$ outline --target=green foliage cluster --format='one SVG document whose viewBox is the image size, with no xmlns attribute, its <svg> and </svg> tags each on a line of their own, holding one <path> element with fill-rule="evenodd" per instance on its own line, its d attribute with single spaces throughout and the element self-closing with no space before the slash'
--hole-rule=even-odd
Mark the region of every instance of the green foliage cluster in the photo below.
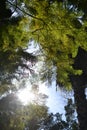
<svg viewBox="0 0 87 130">
<path fill-rule="evenodd" d="M 63 86 L 67 86 L 69 89 L 71 86 L 70 80 L 68 75 L 73 74 L 78 75 L 82 73 L 82 71 L 80 70 L 74 70 L 73 67 L 74 60 L 78 52 L 78 48 L 80 47 L 86 50 L 87 50 L 87 44 L 86 39 L 87 41 L 87 34 L 86 36 L 87 30 L 86 31 L 87 26 L 87 22 L 86 19 L 83 19 L 85 11 L 84 10 L 80 8 L 80 1 L 79 3 L 71 1 L 63 1 L 59 2 L 56 0 L 41 0 L 43 1 L 36 0 L 30 1 L 26 0 L 22 1 L 18 0 L 16 3 L 6 2 L 9 3 L 9 7 L 11 7 L 15 8 L 15 11 L 21 19 L 15 24 L 13 24 L 15 20 L 13 17 L 9 20 L 3 22 L 7 22 L 2 24 L 0 34 L 0 50 L 6 51 L 8 50 L 12 51 L 16 51 L 18 47 L 23 47 L 27 46 L 29 39 L 33 39 L 36 43 L 40 44 L 44 53 L 46 57 L 45 59 L 46 65 L 49 65 L 49 61 L 51 61 L 53 67 L 56 66 L 57 83 L 62 85 Z M 78 3 L 78 7 L 76 6 Z M 82 2 L 85 3 L 85 2 L 86 1 Z"/>
<path fill-rule="evenodd" d="M 4 0 L 4 1 L 0 3 L 0 12 L 1 10 L 0 17 L 0 93 L 6 92 L 9 91 L 10 88 L 11 90 L 12 80 L 14 78 L 18 80 L 21 76 L 21 74 L 23 75 L 22 71 L 25 69 L 23 68 L 25 68 L 31 71 L 31 70 L 27 64 L 25 63 L 28 62 L 30 59 L 31 65 L 34 62 L 36 62 L 36 57 L 31 54 L 25 51 L 30 44 L 29 39 L 29 21 L 28 17 L 22 15 L 22 13 L 19 13 L 19 10 L 16 11 L 15 2 L 16 1 L 12 2 L 8 1 Z M 2 13 L 5 8 L 7 12 L 9 9 L 12 9 L 13 15 L 8 17 L 5 15 L 9 15 L 8 14 L 4 14 L 3 18 L 2 15 Z M 21 3 L 20 2 L 16 3 L 20 5 L 18 6 L 21 7 Z M 22 69 L 20 70 L 19 71 L 19 66 Z M 16 15 L 13 13 L 17 13 Z M 13 85 L 12 88 L 13 90 Z M 3 3 L 3 7 L 2 5 Z"/>
<path fill-rule="evenodd" d="M 1 112 L 0 119 L 0 129 L 2 130 L 6 129 L 4 130 L 23 130 L 24 126 L 24 124 L 21 118 L 17 115 L 16 114 L 12 114 L 9 112 L 5 113 L 7 112 Z"/>
<path fill-rule="evenodd" d="M 58 130 L 56 129 L 61 130 L 78 130 L 78 124 L 75 118 L 75 105 L 72 101 L 72 99 L 68 99 L 67 105 L 65 107 L 65 118 L 67 119 L 63 120 L 62 115 L 63 114 L 57 113 L 55 114 L 51 113 L 47 116 L 48 117 L 44 119 L 40 122 L 40 126 L 38 130 L 43 130 L 41 129 L 50 130 Z"/>
<path fill-rule="evenodd" d="M 2 23 L 2 25 L 0 25 L 0 31 L 1 29 L 0 34 L 0 40 L 1 38 L 0 43 L 0 52 L 1 50 L 6 51 L 11 51 L 13 52 L 14 50 L 15 52 L 18 47 L 22 47 L 22 48 L 26 47 L 29 40 L 28 30 L 27 26 L 28 28 L 28 19 L 22 18 L 21 21 L 19 21 L 14 25 L 10 23 L 12 22 Z"/>
<path fill-rule="evenodd" d="M 83 24 L 83 21 L 79 19 L 82 15 L 81 11 L 70 11 L 69 8 L 64 8 L 65 6 L 61 3 L 55 1 L 49 5 L 48 1 L 44 1 L 38 2 L 38 0 L 36 1 L 30 2 L 29 5 L 36 10 L 34 16 L 35 14 L 36 18 L 40 18 L 40 20 L 34 19 L 31 20 L 30 28 L 31 34 L 31 38 L 33 39 L 40 44 L 43 50 L 46 57 L 46 61 L 44 62 L 48 63 L 45 65 L 49 65 L 49 61 L 51 61 L 53 67 L 56 66 L 57 70 L 57 83 L 62 85 L 63 86 L 67 86 L 69 89 L 71 86 L 70 80 L 68 76 L 72 74 L 79 75 L 83 72 L 80 70 L 74 70 L 73 67 L 74 60 L 78 52 L 78 48 L 80 47 L 86 50 L 87 50 L 87 36 L 86 27 L 87 21 L 85 20 Z M 37 7 L 38 5 L 38 9 Z"/>
<path fill-rule="evenodd" d="M 26 106 L 23 106 L 19 101 L 19 103 L 18 105 L 17 103 L 17 99 L 15 103 L 16 105 L 17 104 L 17 105 L 17 109 L 15 105 L 14 107 L 14 104 L 11 104 L 11 106 L 13 109 L 9 110 L 9 107 L 6 112 L 6 109 L 5 111 L 0 109 L 0 129 L 2 130 L 6 129 L 4 130 L 22 130 L 27 128 L 31 130 L 34 130 L 38 128 L 39 126 L 38 127 L 38 123 L 42 118 L 46 118 L 48 114 L 48 112 L 47 114 L 48 108 L 46 106 L 42 106 L 33 104 L 30 104 Z M 15 108 L 16 108 L 16 110 L 14 109 Z"/>
<path fill-rule="evenodd" d="M 19 100 L 17 98 L 15 94 L 11 94 L 6 97 L 5 97 L 1 100 L 0 101 L 0 129 L 3 130 L 21 130 L 25 129 L 34 130 L 43 130 L 41 129 L 49 130 L 53 130 L 57 129 L 62 130 L 78 130 L 78 124 L 75 118 L 75 106 L 72 101 L 72 99 L 68 99 L 67 105 L 65 107 L 65 115 L 66 119 L 65 121 L 62 117 L 62 114 L 58 113 L 54 114 L 52 113 L 48 113 L 48 107 L 44 106 L 45 105 L 33 104 L 31 103 L 27 105 L 23 106 Z"/>
<path fill-rule="evenodd" d="M 87 15 L 86 0 L 78 0 L 80 1 L 72 0 L 61 1 L 55 0 L 41 0 L 43 1 L 35 0 L 20 0 L 10 1 L 4 0 L 0 3 L 3 3 L 4 7 L 0 4 L 0 55 L 1 53 L 0 62 L 0 76 L 1 80 L 5 78 L 6 79 L 8 79 L 9 75 L 10 74 L 15 73 L 19 65 L 20 66 L 27 68 L 26 64 L 23 64 L 24 59 L 22 60 L 26 54 L 23 53 L 26 47 L 29 40 L 32 40 L 41 45 L 42 50 L 45 55 L 45 68 L 49 70 L 47 71 L 44 70 L 45 74 L 43 74 L 44 78 L 42 79 L 46 79 L 48 78 L 50 80 L 53 74 L 53 70 L 55 66 L 56 74 L 56 81 L 59 85 L 67 87 L 69 89 L 71 88 L 70 75 L 78 75 L 82 74 L 82 70 L 75 70 L 73 67 L 74 62 L 76 57 L 78 53 L 79 48 L 81 48 L 87 51 Z M 12 9 L 17 15 L 17 17 L 12 16 Z M 6 66 L 4 61 L 3 59 L 3 55 L 8 65 Z M 79 122 L 79 123 L 83 125 L 85 121 Z M 13 79 L 11 74 L 9 79 Z M 2 15 L 2 13 L 5 9 L 4 15 Z M 80 99 L 77 97 L 79 104 Z M 83 115 L 78 115 L 82 118 L 81 116 L 86 117 Z M 78 93 L 80 94 L 79 90 L 79 88 L 77 92 Z M 12 69 L 9 71 L 8 67 Z M 76 81 L 78 85 L 77 78 L 76 80 Z M 75 87 L 74 89 L 78 86 L 73 86 Z M 20 51 L 20 47 L 21 49 L 21 54 Z M 17 57 L 17 53 L 19 54 Z M 0 84 L 1 86 L 1 82 L 0 80 Z M 78 108 L 80 109 L 79 105 Z M 11 64 L 8 63 L 10 62 Z M 1 70 L 6 70 L 4 71 Z M 83 95 L 84 97 L 84 92 Z"/>
</svg>

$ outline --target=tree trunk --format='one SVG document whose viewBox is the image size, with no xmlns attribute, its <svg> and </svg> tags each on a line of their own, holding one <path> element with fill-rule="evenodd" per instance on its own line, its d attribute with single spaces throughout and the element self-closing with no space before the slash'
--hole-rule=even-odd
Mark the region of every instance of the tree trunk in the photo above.
<svg viewBox="0 0 87 130">
<path fill-rule="evenodd" d="M 78 76 L 74 76 L 76 75 L 72 76 L 71 76 L 70 80 L 71 79 L 72 86 L 74 91 L 74 95 L 76 106 L 77 113 L 78 115 L 79 129 L 80 130 L 87 130 L 87 102 L 85 92 L 85 87 L 82 86 L 85 81 L 84 82 L 85 76 L 84 75 Z"/>
</svg>

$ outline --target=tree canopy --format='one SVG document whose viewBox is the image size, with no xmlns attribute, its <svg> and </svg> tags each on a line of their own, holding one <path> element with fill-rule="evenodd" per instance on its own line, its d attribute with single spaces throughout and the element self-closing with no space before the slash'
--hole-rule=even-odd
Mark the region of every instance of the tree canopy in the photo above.
<svg viewBox="0 0 87 130">
<path fill-rule="evenodd" d="M 1 50 L 5 51 L 9 50 L 10 51 L 17 51 L 18 47 L 23 47 L 27 46 L 26 43 L 28 43 L 29 39 L 35 40 L 34 41 L 41 45 L 42 50 L 45 52 L 47 65 L 49 65 L 49 61 L 53 62 L 51 64 L 51 68 L 52 66 L 56 66 L 57 78 L 57 83 L 61 85 L 66 86 L 70 88 L 71 84 L 70 82 L 69 75 L 72 74 L 78 75 L 82 73 L 82 71 L 80 70 L 75 70 L 72 66 L 75 58 L 78 52 L 78 48 L 80 47 L 86 50 L 87 50 L 87 43 L 86 41 L 87 37 L 86 33 L 87 23 L 86 18 L 84 18 L 85 13 L 86 15 L 86 10 L 85 6 L 82 5 L 86 3 L 86 1 L 72 1 L 65 0 L 67 1 L 48 0 L 38 1 L 39 0 L 33 1 L 26 1 L 28 0 L 22 1 L 18 0 L 18 1 L 15 0 L 14 2 L 5 0 L 1 3 L 5 6 L 4 7 L 3 9 L 1 5 L 1 10 L 10 10 L 11 12 L 11 16 L 8 18 L 4 16 L 4 17 L 5 18 L 1 17 L 0 27 L 1 25 L 1 32 L 0 36 L 1 41 L 0 42 Z M 12 14 L 16 13 L 16 17 Z"/>
<path fill-rule="evenodd" d="M 39 44 L 44 55 L 45 66 L 43 68 L 42 79 L 47 79 L 47 77 L 49 81 L 52 81 L 52 77 L 54 72 L 54 67 L 56 71 L 55 78 L 56 76 L 56 83 L 69 89 L 73 86 L 75 100 L 76 102 L 79 122 L 81 127 L 80 130 L 82 130 L 82 129 L 86 130 L 87 116 L 86 118 L 87 112 L 87 102 L 85 94 L 85 90 L 87 82 L 86 83 L 87 75 L 87 69 L 86 64 L 87 66 L 86 60 L 85 60 L 87 56 L 86 51 L 87 53 L 87 10 L 86 6 L 87 0 L 64 0 L 41 0 L 43 1 L 37 0 L 21 0 L 13 0 L 15 1 L 7 0 L 3 0 L 0 4 L 0 54 L 1 52 L 0 59 L 0 73 L 0 78 L 3 79 L 9 77 L 10 79 L 9 74 L 13 74 L 18 71 L 18 66 L 24 67 L 29 69 L 27 65 L 28 64 L 24 64 L 24 60 L 28 59 L 25 57 L 36 58 L 28 53 L 26 55 L 25 48 L 29 45 L 29 41 L 34 41 L 34 42 Z M 8 64 L 9 65 L 5 65 L 4 59 Z M 85 65 L 82 65 L 82 62 L 84 62 Z M 81 96 L 81 98 L 79 98 L 79 93 Z M 82 59 L 80 59 L 80 55 Z M 10 66 L 10 70 L 8 69 Z M 81 66 L 78 65 L 80 64 Z"/>
<path fill-rule="evenodd" d="M 35 10 L 35 14 L 33 14 L 36 18 L 40 18 L 39 20 L 35 19 L 31 19 L 30 30 L 31 34 L 31 38 L 33 39 L 40 44 L 45 54 L 46 58 L 46 65 L 50 66 L 49 63 L 50 60 L 52 65 L 53 67 L 56 66 L 57 76 L 57 83 L 61 85 L 66 86 L 70 88 L 71 84 L 69 79 L 69 75 L 72 74 L 78 75 L 82 73 L 82 71 L 80 70 L 75 70 L 73 67 L 74 60 L 78 52 L 79 47 L 83 48 L 83 49 L 87 50 L 87 43 L 86 41 L 87 37 L 86 32 L 87 22 L 85 19 L 84 21 L 82 20 L 84 12 L 78 8 L 78 10 L 71 11 L 71 7 L 70 9 L 71 3 L 67 3 L 67 6 L 65 2 L 50 1 L 50 3 L 47 1 L 39 1 L 39 3 L 38 0 L 36 2 L 34 1 L 29 3 L 29 6 L 33 8 Z M 73 6 L 72 8 L 74 9 L 74 5 L 71 6 Z M 37 7 L 38 5 L 38 9 Z"/>
</svg>

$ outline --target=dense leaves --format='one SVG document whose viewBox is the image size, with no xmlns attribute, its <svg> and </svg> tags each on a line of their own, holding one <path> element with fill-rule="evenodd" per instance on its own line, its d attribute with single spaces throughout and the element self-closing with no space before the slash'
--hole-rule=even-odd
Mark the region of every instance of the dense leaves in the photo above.
<svg viewBox="0 0 87 130">
<path fill-rule="evenodd" d="M 4 1 L 0 3 L 0 51 L 1 55 L 0 62 L 1 63 L 0 68 L 1 74 L 0 76 L 2 80 L 7 78 L 10 73 L 15 73 L 15 69 L 17 72 L 18 66 L 24 67 L 22 68 L 27 68 L 26 64 L 24 64 L 24 57 L 22 56 L 26 55 L 24 51 L 24 50 L 28 45 L 28 41 L 32 40 L 37 43 L 41 45 L 41 50 L 45 56 L 45 69 L 43 69 L 43 73 L 41 73 L 42 79 L 45 79 L 51 81 L 54 73 L 54 67 L 56 71 L 55 75 L 57 84 L 58 84 L 65 87 L 69 89 L 72 87 L 74 91 L 75 95 L 75 99 L 77 107 L 78 117 L 81 129 L 82 130 L 82 129 L 86 130 L 86 126 L 87 120 L 85 115 L 87 115 L 87 102 L 86 97 L 84 91 L 86 87 L 84 83 L 84 77 L 87 78 L 87 69 L 83 67 L 79 68 L 79 64 L 82 62 L 87 63 L 83 61 L 85 60 L 80 59 L 79 47 L 85 54 L 83 55 L 83 59 L 85 59 L 86 52 L 87 50 L 87 18 L 86 0 L 78 0 L 80 1 L 72 0 L 61 1 L 55 0 L 41 0 L 43 1 L 35 0 L 30 1 L 26 0 L 22 1 L 18 0 L 10 1 L 4 0 Z M 8 64 L 6 67 L 4 60 L 3 59 L 3 55 L 5 57 Z M 78 58 L 77 67 L 74 66 L 76 62 Z M 20 52 L 20 48 L 22 49 L 21 54 Z M 48 71 L 44 70 L 48 68 L 49 68 Z M 80 93 L 82 98 L 79 98 Z M 81 80 L 83 82 L 78 82 Z M 7 68 L 11 68 L 10 70 Z M 80 111 L 83 110 L 83 114 L 82 111 Z M 11 64 L 8 63 L 10 62 Z M 11 74 L 10 77 L 12 76 Z"/>
<path fill-rule="evenodd" d="M 24 17 L 21 13 L 20 15 L 19 10 L 17 12 L 16 9 L 14 6 L 14 2 L 13 1 L 13 6 L 10 6 L 12 5 L 8 3 L 11 1 L 7 1 L 5 0 L 0 3 L 0 93 L 3 93 L 9 91 L 11 88 L 12 80 L 15 78 L 17 80 L 21 79 L 22 76 L 23 78 L 26 74 L 25 69 L 29 71 L 30 73 L 34 72 L 31 68 L 31 67 L 26 63 L 31 62 L 32 66 L 37 61 L 36 56 L 26 51 L 29 45 L 30 45 L 29 34 L 28 35 L 29 29 L 28 22 L 29 22 L 28 18 Z M 5 13 L 5 11 L 11 10 L 12 8 L 13 14 L 8 17 L 8 13 Z M 18 14 L 15 15 L 14 13 L 18 13 Z"/>
<path fill-rule="evenodd" d="M 13 93 L 9 94 L 1 99 L 0 100 L 0 128 L 2 130 L 22 130 L 27 128 L 31 130 L 34 130 L 38 128 L 39 126 L 38 127 L 38 122 L 42 119 L 47 117 L 48 113 L 48 107 L 47 107 L 44 105 L 42 100 L 41 99 L 43 98 L 45 101 L 46 99 L 44 99 L 44 96 L 42 93 L 42 97 L 39 94 L 39 92 L 36 92 L 38 96 L 42 103 L 38 103 L 41 102 L 36 99 L 38 98 L 35 98 L 35 100 L 33 102 L 26 105 L 23 105 L 22 102 L 21 102 L 16 94 L 17 93 Z M 35 93 L 36 90 L 31 90 Z"/>
<path fill-rule="evenodd" d="M 78 52 L 78 48 L 80 47 L 86 49 L 86 41 L 87 37 L 85 27 L 86 29 L 86 20 L 83 25 L 79 19 L 82 15 L 81 11 L 77 13 L 77 11 L 73 12 L 72 12 L 67 8 L 63 8 L 63 4 L 61 3 L 54 2 L 49 6 L 48 7 L 48 2 L 44 1 L 42 3 L 38 2 L 37 1 L 38 7 L 34 5 L 36 4 L 32 4 L 36 10 L 37 14 L 34 16 L 41 18 L 41 20 L 33 19 L 32 19 L 30 28 L 32 32 L 31 38 L 32 38 L 38 42 L 39 42 L 42 48 L 45 52 L 44 51 L 46 58 L 46 63 L 48 63 L 47 65 L 49 66 L 49 61 L 51 61 L 53 67 L 56 66 L 57 72 L 57 83 L 70 88 L 71 84 L 69 78 L 69 74 L 73 74 L 77 75 L 81 74 L 82 71 L 80 70 L 77 71 L 73 69 L 72 65 L 74 61 L 74 59 Z M 47 8 L 48 10 L 45 9 Z M 41 21 L 42 20 L 44 21 Z"/>
<path fill-rule="evenodd" d="M 62 116 L 62 114 L 58 113 L 55 114 L 51 113 L 49 114 L 47 118 L 43 119 L 40 123 L 40 128 L 37 130 L 43 130 L 41 129 L 46 130 L 58 130 L 56 129 L 61 130 L 78 130 L 78 124 L 75 118 L 75 104 L 73 104 L 72 99 L 68 99 L 67 105 L 65 107 L 65 115 L 66 119 L 64 120 Z"/>
<path fill-rule="evenodd" d="M 55 65 L 57 69 L 57 83 L 61 85 L 66 86 L 70 89 L 71 84 L 69 78 L 69 73 L 74 74 L 81 74 L 81 70 L 75 71 L 72 66 L 74 59 L 78 52 L 78 48 L 80 47 L 86 49 L 87 49 L 86 40 L 87 39 L 86 30 L 87 23 L 86 19 L 82 20 L 85 14 L 85 6 L 83 10 L 82 2 L 84 6 L 86 1 L 63 1 L 51 0 L 53 1 L 48 0 L 38 1 L 39 0 L 34 1 L 30 1 L 24 0 L 26 1 L 16 1 L 12 2 L 7 0 L 7 4 L 9 8 L 11 7 L 14 9 L 18 16 L 16 17 L 12 16 L 12 18 L 8 19 L 6 23 L 1 27 L 2 31 L 1 32 L 1 49 L 5 49 L 3 51 L 16 49 L 21 46 L 24 47 L 26 42 L 27 43 L 29 39 L 32 39 L 40 44 L 42 48 L 45 52 L 46 58 L 46 62 L 52 61 L 53 68 Z M 18 19 L 21 17 L 18 21 L 14 27 L 13 25 L 14 21 Z M 6 8 L 6 1 L 4 1 L 5 3 L 4 8 Z"/>
<path fill-rule="evenodd" d="M 26 106 L 23 106 L 16 96 L 15 94 L 11 94 L 6 97 L 5 97 L 1 100 L 0 101 L 0 129 L 3 130 L 21 130 L 25 129 L 34 130 L 43 130 L 41 129 L 48 130 L 57 130 L 55 129 L 62 130 L 78 130 L 78 124 L 75 118 L 75 106 L 72 101 L 72 99 L 68 99 L 67 105 L 65 107 L 65 114 L 66 120 L 63 119 L 62 114 L 58 113 L 54 114 L 52 113 L 48 113 L 48 108 L 45 106 L 37 104 L 32 104 L 32 103 Z M 3 109 L 2 107 L 3 105 Z"/>
</svg>

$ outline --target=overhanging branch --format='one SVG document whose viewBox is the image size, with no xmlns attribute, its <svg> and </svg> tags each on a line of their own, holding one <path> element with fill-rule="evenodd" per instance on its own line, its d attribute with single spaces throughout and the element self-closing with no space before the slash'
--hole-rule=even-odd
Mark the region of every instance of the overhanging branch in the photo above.
<svg viewBox="0 0 87 130">
<path fill-rule="evenodd" d="M 10 5 L 14 6 L 14 7 L 22 12 L 30 17 L 32 17 L 33 18 L 41 21 L 45 24 L 46 24 L 43 19 L 37 17 L 31 14 L 30 13 L 23 10 L 16 4 L 16 5 L 9 1 L 7 1 Z"/>
</svg>

